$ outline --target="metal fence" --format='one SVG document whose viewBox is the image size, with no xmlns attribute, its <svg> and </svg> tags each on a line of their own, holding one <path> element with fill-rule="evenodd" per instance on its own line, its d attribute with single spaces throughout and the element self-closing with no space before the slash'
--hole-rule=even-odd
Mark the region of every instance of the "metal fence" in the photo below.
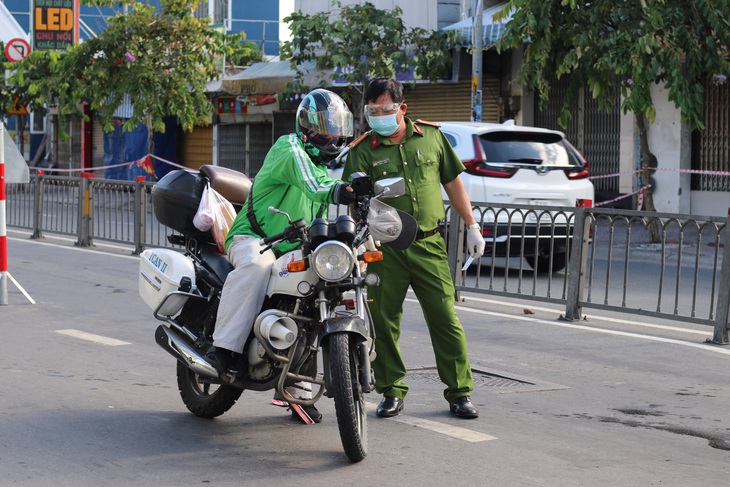
<svg viewBox="0 0 730 487">
<path fill-rule="evenodd" d="M 714 328 L 713 343 L 728 344 L 728 308 L 730 298 L 730 250 L 726 244 L 727 218 L 708 217 L 611 209 L 516 206 L 510 208 L 492 207 L 487 203 L 474 202 L 474 210 L 483 226 L 487 247 L 483 258 L 461 272 L 466 255 L 463 249 L 464 227 L 458 215 L 448 208 L 443 232 L 449 248 L 449 257 L 457 290 L 556 303 L 565 306 L 564 320 L 581 320 L 584 307 L 709 325 Z M 74 235 L 79 246 L 93 246 L 96 239 L 133 245 L 136 255 L 147 247 L 173 247 L 166 239 L 170 230 L 155 219 L 150 197 L 151 183 L 53 176 L 33 175 L 29 184 L 8 184 L 6 206 L 8 226 L 31 229 L 32 238 L 43 238 L 45 233 Z M 651 242 L 648 227 L 653 222 L 658 226 L 659 242 Z"/>
</svg>

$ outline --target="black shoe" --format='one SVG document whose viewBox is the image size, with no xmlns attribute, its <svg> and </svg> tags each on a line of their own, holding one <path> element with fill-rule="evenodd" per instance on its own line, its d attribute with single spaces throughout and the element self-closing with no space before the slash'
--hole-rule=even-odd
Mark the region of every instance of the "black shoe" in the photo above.
<svg viewBox="0 0 730 487">
<path fill-rule="evenodd" d="M 403 399 L 385 395 L 379 404 L 376 411 L 377 416 L 382 417 L 392 417 L 397 416 L 404 407 L 404 403 Z"/>
<path fill-rule="evenodd" d="M 223 348 L 212 346 L 205 355 L 205 359 L 219 372 L 225 372 L 230 369 L 232 364 L 234 361 L 234 352 Z"/>
<path fill-rule="evenodd" d="M 305 413 L 316 423 L 320 423 L 322 420 L 322 415 L 314 405 L 309 406 L 301 406 Z M 292 417 L 302 422 L 305 422 L 303 418 L 301 418 L 297 412 L 292 409 Z"/>
<path fill-rule="evenodd" d="M 479 414 L 477 409 L 474 406 L 471 401 L 470 396 L 463 396 L 453 401 L 450 405 L 450 411 L 455 415 L 460 418 L 468 419 L 472 419 L 477 418 Z"/>
</svg>

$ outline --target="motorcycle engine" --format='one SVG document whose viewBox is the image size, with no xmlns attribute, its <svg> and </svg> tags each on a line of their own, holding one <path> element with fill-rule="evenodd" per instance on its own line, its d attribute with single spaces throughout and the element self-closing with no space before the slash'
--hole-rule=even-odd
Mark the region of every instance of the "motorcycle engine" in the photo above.
<svg viewBox="0 0 730 487">
<path fill-rule="evenodd" d="M 253 337 L 249 345 L 248 352 L 249 376 L 251 379 L 258 380 L 266 380 L 272 377 L 276 370 L 271 362 L 264 348 L 257 338 Z"/>
</svg>

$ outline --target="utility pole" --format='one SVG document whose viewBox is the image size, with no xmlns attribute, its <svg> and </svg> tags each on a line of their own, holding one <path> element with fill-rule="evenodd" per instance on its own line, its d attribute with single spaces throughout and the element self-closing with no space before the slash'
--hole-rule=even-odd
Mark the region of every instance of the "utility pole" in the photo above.
<svg viewBox="0 0 730 487">
<path fill-rule="evenodd" d="M 473 34 L 472 71 L 472 99 L 471 122 L 482 122 L 482 75 L 483 63 L 482 59 L 483 47 L 483 5 L 482 0 L 477 0 L 474 25 L 472 30 Z"/>
</svg>

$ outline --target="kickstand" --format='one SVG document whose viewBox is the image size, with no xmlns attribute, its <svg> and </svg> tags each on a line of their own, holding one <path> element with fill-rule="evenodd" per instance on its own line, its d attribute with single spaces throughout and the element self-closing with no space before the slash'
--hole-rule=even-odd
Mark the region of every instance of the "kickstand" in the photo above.
<svg viewBox="0 0 730 487">
<path fill-rule="evenodd" d="M 302 420 L 306 424 L 315 424 L 315 422 L 299 404 L 288 402 L 288 404 L 291 408 Z M 284 394 L 286 398 L 294 398 L 288 391 L 284 390 Z"/>
</svg>

